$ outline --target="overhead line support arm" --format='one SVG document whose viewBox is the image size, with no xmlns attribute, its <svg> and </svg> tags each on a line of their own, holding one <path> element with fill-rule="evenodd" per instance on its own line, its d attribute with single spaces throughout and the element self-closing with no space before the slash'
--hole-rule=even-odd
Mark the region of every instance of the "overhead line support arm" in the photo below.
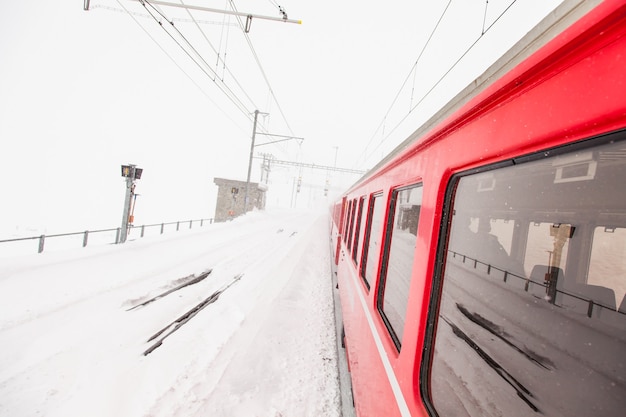
<svg viewBox="0 0 626 417">
<path fill-rule="evenodd" d="M 156 0 L 149 0 L 150 4 L 171 7 L 182 8 L 190 10 L 204 11 L 232 15 L 241 16 L 245 17 L 249 19 L 254 18 L 284 22 L 291 23 L 302 24 L 302 20 L 287 19 L 283 17 L 277 17 L 258 15 L 253 14 L 249 13 L 226 10 L 217 9 L 200 6 L 189 5 L 173 3 Z M 141 1 L 139 0 L 133 0 L 136 1 Z"/>
<path fill-rule="evenodd" d="M 310 163 L 305 163 L 289 161 L 279 160 L 272 159 L 270 163 L 280 165 L 294 166 L 306 168 L 323 170 L 340 172 L 347 173 L 358 174 L 362 175 L 368 171 L 360 170 L 344 168 L 327 166 Z M 253 157 L 256 159 L 261 159 L 258 157 Z"/>
<path fill-rule="evenodd" d="M 284 139 L 267 142 L 260 144 L 255 145 L 257 146 L 261 146 L 291 140 L 297 140 L 301 146 L 303 139 L 305 138 L 291 136 L 274 134 L 264 133 L 257 133 L 258 135 L 262 135 L 274 137 L 279 137 Z"/>
</svg>

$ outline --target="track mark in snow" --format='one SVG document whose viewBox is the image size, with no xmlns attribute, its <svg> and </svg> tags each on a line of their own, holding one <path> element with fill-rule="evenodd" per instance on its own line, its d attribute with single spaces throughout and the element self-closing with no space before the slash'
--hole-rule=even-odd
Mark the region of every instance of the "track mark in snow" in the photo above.
<svg viewBox="0 0 626 417">
<path fill-rule="evenodd" d="M 556 367 L 553 362 L 529 349 L 521 347 L 512 341 L 510 336 L 497 325 L 477 313 L 473 313 L 468 310 L 461 304 L 457 303 L 456 305 L 458 310 L 471 321 L 486 330 L 493 335 L 498 338 L 532 362 L 541 367 L 548 370 L 552 370 Z"/>
<path fill-rule="evenodd" d="M 218 299 L 220 295 L 235 283 L 240 280 L 243 274 L 239 274 L 233 278 L 233 280 L 212 294 L 204 300 L 175 320 L 150 337 L 146 342 L 151 342 L 155 340 L 157 341 L 142 353 L 146 356 L 162 345 L 163 342 L 166 338 L 179 329 L 192 318 L 208 305 L 214 303 Z"/>
<path fill-rule="evenodd" d="M 156 296 L 149 299 L 126 310 L 126 311 L 130 311 L 135 309 L 139 307 L 142 307 L 153 302 L 185 287 L 198 283 L 207 278 L 210 273 L 211 275 L 212 269 L 209 269 L 198 276 L 192 275 L 188 277 L 182 279 L 184 282 Z M 189 281 L 185 279 L 190 278 Z"/>
<path fill-rule="evenodd" d="M 473 341 L 471 337 L 464 332 L 450 320 L 446 317 L 442 315 L 441 318 L 450 325 L 455 336 L 466 342 L 480 358 L 484 360 L 497 374 L 515 390 L 519 398 L 524 402 L 535 412 L 542 413 L 537 406 L 532 402 L 531 398 L 535 398 L 531 391 L 512 375 L 475 342 Z"/>
</svg>

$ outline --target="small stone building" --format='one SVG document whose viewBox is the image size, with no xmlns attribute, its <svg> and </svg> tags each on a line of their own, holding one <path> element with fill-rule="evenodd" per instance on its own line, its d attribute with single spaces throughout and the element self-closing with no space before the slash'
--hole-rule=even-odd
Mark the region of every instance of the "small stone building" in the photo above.
<svg viewBox="0 0 626 417">
<path fill-rule="evenodd" d="M 244 200 L 246 192 L 246 182 L 221 178 L 214 178 L 214 182 L 218 187 L 218 193 L 214 218 L 214 222 L 221 222 L 232 219 L 244 213 Z M 266 194 L 267 188 L 266 184 L 251 183 L 249 184 L 247 212 L 256 208 L 260 210 L 265 209 Z"/>
</svg>

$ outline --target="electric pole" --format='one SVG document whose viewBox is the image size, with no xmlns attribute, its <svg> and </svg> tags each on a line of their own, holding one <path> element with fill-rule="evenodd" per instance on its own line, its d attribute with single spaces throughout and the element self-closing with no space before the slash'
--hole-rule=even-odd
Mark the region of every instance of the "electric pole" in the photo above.
<svg viewBox="0 0 626 417">
<path fill-rule="evenodd" d="M 256 129 L 259 110 L 255 110 L 254 114 L 253 131 L 252 130 L 251 144 L 248 169 L 247 174 L 246 186 L 244 198 L 244 211 L 243 209 L 244 214 L 247 213 L 249 194 L 250 181 L 252 164 L 253 155 L 255 144 Z"/>
<path fill-rule="evenodd" d="M 119 243 L 124 243 L 127 239 L 129 228 L 129 224 L 132 223 L 131 218 L 131 206 L 133 202 L 135 184 L 135 180 L 140 179 L 142 174 L 143 169 L 135 167 L 137 166 L 131 164 L 127 165 L 122 165 L 121 170 L 122 176 L 126 178 L 126 189 L 123 213 L 119 239 Z"/>
<path fill-rule="evenodd" d="M 254 118 L 249 160 L 247 175 L 245 195 L 244 196 L 244 205 L 243 214 L 247 213 L 247 209 L 249 201 L 249 194 L 251 172 L 252 166 L 253 154 L 255 146 L 260 146 L 291 140 L 297 140 L 301 143 L 304 139 L 300 137 L 270 134 L 268 133 L 258 133 L 261 135 L 271 136 L 275 137 L 279 137 L 283 139 L 281 139 L 256 145 L 255 145 L 255 141 L 258 117 L 259 114 L 267 115 L 268 113 L 261 112 L 257 109 L 254 113 Z"/>
</svg>

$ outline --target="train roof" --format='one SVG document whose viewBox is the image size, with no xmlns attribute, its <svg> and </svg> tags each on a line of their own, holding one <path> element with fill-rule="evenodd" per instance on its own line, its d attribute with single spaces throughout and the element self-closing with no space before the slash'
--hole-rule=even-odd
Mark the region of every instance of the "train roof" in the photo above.
<svg viewBox="0 0 626 417">
<path fill-rule="evenodd" d="M 397 157 L 412 146 L 416 145 L 429 133 L 447 121 L 467 104 L 512 70 L 584 16 L 602 2 L 602 0 L 565 0 L 532 29 L 485 71 L 460 92 L 386 156 L 351 186 L 348 190 L 352 189 L 392 162 Z"/>
</svg>

